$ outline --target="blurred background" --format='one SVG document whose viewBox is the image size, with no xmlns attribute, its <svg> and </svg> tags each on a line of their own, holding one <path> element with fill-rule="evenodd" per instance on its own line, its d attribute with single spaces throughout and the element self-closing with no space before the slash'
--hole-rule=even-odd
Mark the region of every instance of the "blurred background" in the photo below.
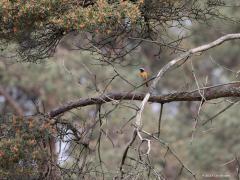
<svg viewBox="0 0 240 180">
<path fill-rule="evenodd" d="M 86 51 L 73 50 L 76 44 L 81 44 L 84 37 L 71 33 L 61 40 L 53 56 L 39 63 L 23 62 L 18 63 L 9 56 L 14 45 L 10 45 L 2 51 L 0 58 L 0 96 L 1 130 L 6 130 L 5 134 L 1 131 L 1 136 L 8 134 L 10 126 L 3 126 L 6 121 L 4 117 L 17 113 L 28 117 L 37 116 L 41 117 L 51 110 L 68 102 L 82 98 L 88 98 L 97 96 L 103 93 L 118 92 L 127 92 L 132 91 L 146 93 L 148 89 L 144 86 L 137 89 L 134 88 L 142 83 L 142 79 L 138 75 L 140 67 L 144 67 L 152 77 L 168 62 L 179 54 L 171 49 L 165 48 L 159 49 L 157 44 L 145 41 L 130 54 L 124 57 L 121 62 L 113 65 L 107 65 L 99 61 L 99 55 Z M 238 160 L 240 149 L 239 136 L 240 128 L 239 115 L 239 104 L 234 105 L 206 124 L 201 123 L 212 117 L 231 103 L 232 99 L 223 98 L 210 101 L 203 105 L 198 117 L 199 123 L 195 129 L 195 125 L 199 107 L 199 102 L 173 102 L 164 104 L 163 109 L 160 139 L 166 143 L 175 153 L 169 152 L 168 148 L 152 140 L 149 161 L 156 170 L 160 172 L 168 179 L 193 179 L 192 172 L 200 179 L 213 175 L 208 179 L 235 179 L 239 171 Z M 101 179 L 101 172 L 105 172 L 105 179 L 113 179 L 119 172 L 119 167 L 124 150 L 132 135 L 132 125 L 137 108 L 141 102 L 135 101 L 122 101 L 118 104 L 108 103 L 101 106 L 101 125 L 96 125 L 90 136 L 89 149 L 84 152 L 77 146 L 81 146 L 73 140 L 68 128 L 59 128 L 65 135 L 59 134 L 55 136 L 56 157 L 62 179 L 79 179 L 80 175 L 73 171 L 80 169 L 83 159 L 79 158 L 87 154 L 84 174 L 82 178 L 90 179 Z M 168 72 L 158 84 L 155 90 L 154 94 L 165 94 L 177 92 L 194 90 L 198 88 L 195 80 L 196 76 L 200 87 L 216 85 L 239 80 L 239 41 L 234 39 L 201 55 L 197 55 L 180 67 Z M 195 23 L 185 20 L 184 28 L 176 26 L 168 29 L 168 35 L 176 39 L 181 34 L 187 37 L 181 41 L 181 48 L 188 49 L 210 42 L 225 34 L 239 32 L 240 24 L 220 19 L 212 19 L 207 23 Z M 83 127 L 90 125 L 95 116 L 96 106 L 86 106 L 69 111 L 61 116 L 62 122 L 66 121 L 79 130 Z M 148 103 L 143 114 L 143 129 L 150 133 L 157 133 L 158 122 L 161 104 L 153 103 Z M 20 170 L 12 174 L 5 165 L 7 159 L 1 158 L 1 177 L 9 177 L 14 179 L 23 172 L 20 165 L 14 161 L 9 167 L 13 165 Z M 239 7 L 225 7 L 219 10 L 228 17 L 239 17 Z M 138 179 L 155 179 L 154 175 L 149 176 L 145 166 L 138 165 L 136 172 L 146 171 L 144 175 L 140 175 Z M 25 179 L 38 178 L 36 169 L 31 168 L 23 174 Z M 137 157 L 136 146 L 129 149 L 129 156 Z M 133 166 L 136 162 L 128 158 L 125 170 Z M 101 159 L 98 155 L 98 145 L 100 131 L 102 135 L 100 149 Z M 189 173 L 186 168 L 182 170 L 183 164 L 192 171 Z M 34 177 L 28 174 L 33 171 L 37 175 Z M 0 141 L 2 149 L 5 141 Z M 16 136 L 10 140 L 14 143 Z M 176 157 L 180 158 L 180 162 Z"/>
</svg>

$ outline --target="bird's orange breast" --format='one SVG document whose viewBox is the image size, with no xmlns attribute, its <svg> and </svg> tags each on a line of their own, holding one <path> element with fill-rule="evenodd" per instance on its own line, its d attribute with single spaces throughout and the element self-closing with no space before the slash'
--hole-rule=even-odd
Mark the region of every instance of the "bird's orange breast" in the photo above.
<svg viewBox="0 0 240 180">
<path fill-rule="evenodd" d="M 148 79 L 148 73 L 146 72 L 140 72 L 139 75 L 141 77 L 145 80 Z"/>
</svg>

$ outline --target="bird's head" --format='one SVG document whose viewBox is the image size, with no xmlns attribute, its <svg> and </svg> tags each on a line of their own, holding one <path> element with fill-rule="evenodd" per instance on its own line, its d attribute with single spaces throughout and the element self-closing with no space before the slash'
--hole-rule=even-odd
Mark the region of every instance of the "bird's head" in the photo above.
<svg viewBox="0 0 240 180">
<path fill-rule="evenodd" d="M 146 70 L 143 68 L 139 68 L 140 72 L 144 72 Z"/>
</svg>

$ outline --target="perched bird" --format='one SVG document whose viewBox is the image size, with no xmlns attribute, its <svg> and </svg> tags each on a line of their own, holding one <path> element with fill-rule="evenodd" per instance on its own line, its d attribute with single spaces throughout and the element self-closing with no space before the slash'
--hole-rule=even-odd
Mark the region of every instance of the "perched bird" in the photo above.
<svg viewBox="0 0 240 180">
<path fill-rule="evenodd" d="M 139 76 L 145 81 L 147 81 L 148 80 L 149 74 L 147 71 L 146 72 L 144 68 L 140 68 L 139 70 L 140 70 Z M 145 83 L 147 87 L 149 86 L 148 83 L 149 82 L 147 82 Z"/>
</svg>

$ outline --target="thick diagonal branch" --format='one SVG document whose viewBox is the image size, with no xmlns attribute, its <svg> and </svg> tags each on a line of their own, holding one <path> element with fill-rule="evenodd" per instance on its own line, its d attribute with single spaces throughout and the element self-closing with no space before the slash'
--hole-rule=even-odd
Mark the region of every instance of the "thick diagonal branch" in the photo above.
<svg viewBox="0 0 240 180">
<path fill-rule="evenodd" d="M 182 54 L 178 57 L 172 60 L 164 66 L 160 70 L 157 75 L 150 87 L 148 92 L 145 96 L 143 100 L 139 111 L 136 117 L 136 125 L 140 127 L 142 124 L 141 115 L 147 102 L 154 90 L 157 84 L 166 72 L 177 65 L 180 65 L 184 63 L 185 60 L 186 62 L 188 58 L 197 53 L 201 53 L 215 47 L 220 45 L 225 42 L 228 41 L 236 39 L 240 39 L 240 33 L 235 33 L 237 34 L 228 34 L 219 38 L 216 40 L 207 44 L 194 48 L 193 48 Z"/>
<path fill-rule="evenodd" d="M 233 82 L 231 83 L 214 86 L 208 87 L 193 91 L 180 92 L 172 93 L 164 95 L 151 95 L 148 100 L 149 102 L 162 103 L 167 103 L 177 101 L 201 101 L 203 97 L 199 93 L 199 91 L 202 91 L 206 100 L 210 100 L 219 98 L 224 97 L 240 97 L 240 82 Z M 102 104 L 113 101 L 127 100 L 132 101 L 130 100 L 135 100 L 142 101 L 146 95 L 142 93 L 127 93 L 122 92 L 118 93 L 109 93 L 101 96 L 90 98 L 85 98 L 70 102 L 66 103 L 66 104 L 56 108 L 57 109 L 51 110 L 48 114 L 49 118 L 53 118 L 61 114 L 71 110 L 75 108 L 81 107 L 98 104 Z"/>
</svg>

